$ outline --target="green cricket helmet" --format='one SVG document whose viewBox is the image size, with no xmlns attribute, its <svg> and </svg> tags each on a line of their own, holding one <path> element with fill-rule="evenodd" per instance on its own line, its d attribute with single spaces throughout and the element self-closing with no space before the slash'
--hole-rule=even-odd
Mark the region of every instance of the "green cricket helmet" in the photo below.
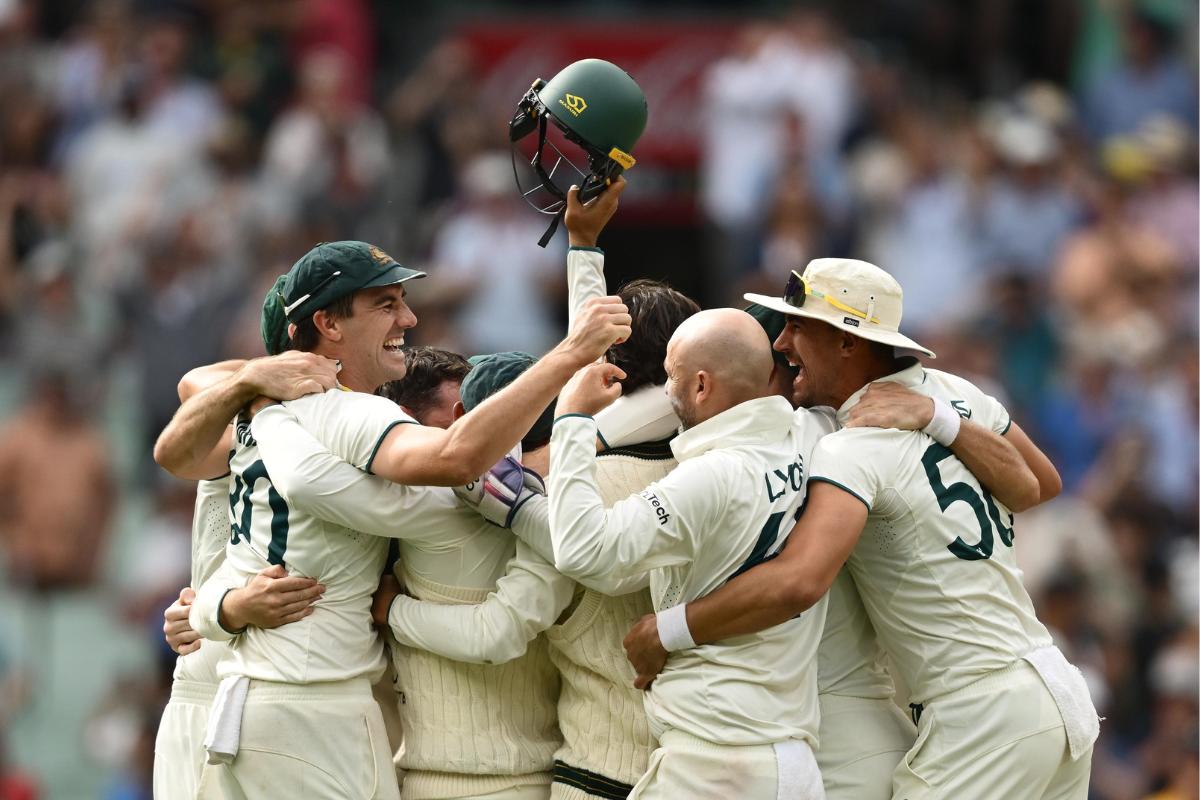
<svg viewBox="0 0 1200 800">
<path fill-rule="evenodd" d="M 559 217 L 565 208 L 568 188 L 573 183 L 580 185 L 580 202 L 587 202 L 602 192 L 611 181 L 636 163 L 631 153 L 646 126 L 647 105 L 644 93 L 629 74 L 612 63 L 597 59 L 585 59 L 569 65 L 548 81 L 537 79 L 521 101 L 509 126 L 509 136 L 513 146 L 514 174 L 523 197 L 539 212 L 556 216 L 540 245 L 545 246 L 557 226 Z M 534 185 L 527 190 L 516 167 L 517 143 L 536 131 L 536 146 L 529 164 L 535 178 Z M 580 148 L 586 157 L 586 170 L 556 142 L 547 138 L 550 121 L 565 141 Z M 543 160 L 557 156 L 549 169 Z M 558 174 L 564 163 L 569 167 Z"/>
</svg>

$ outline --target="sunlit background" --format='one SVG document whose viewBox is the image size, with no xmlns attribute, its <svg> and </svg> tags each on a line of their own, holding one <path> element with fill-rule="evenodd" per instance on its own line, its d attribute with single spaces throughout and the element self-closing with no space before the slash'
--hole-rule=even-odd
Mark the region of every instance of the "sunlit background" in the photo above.
<svg viewBox="0 0 1200 800">
<path fill-rule="evenodd" d="M 522 203 L 514 187 L 504 125 L 529 83 L 583 57 L 604 57 L 626 68 L 646 91 L 651 114 L 619 213 L 604 236 L 611 289 L 633 276 L 666 278 L 707 306 L 735 303 L 744 289 L 779 293 L 789 269 L 830 254 L 863 257 L 894 273 L 905 288 L 905 328 L 940 353 L 936 366 L 961 373 L 998 395 L 1060 468 L 1065 496 L 1018 518 L 1016 548 L 1041 617 L 1086 676 L 1105 722 L 1094 760 L 1093 799 L 1197 798 L 1197 65 L 1195 0 L 858 0 L 821 4 L 769 2 L 440 2 L 436 0 L 0 0 L 0 606 L 0 798 L 149 798 L 153 740 L 174 660 L 160 638 L 161 612 L 188 579 L 193 486 L 167 477 L 151 463 L 150 445 L 177 405 L 175 383 L 186 369 L 221 358 L 261 356 L 257 312 L 271 280 L 318 240 L 364 238 L 430 275 L 409 294 L 421 322 L 408 340 L 472 353 L 516 348 L 543 353 L 565 330 L 565 234 L 543 251 L 535 245 L 547 222 Z"/>
</svg>

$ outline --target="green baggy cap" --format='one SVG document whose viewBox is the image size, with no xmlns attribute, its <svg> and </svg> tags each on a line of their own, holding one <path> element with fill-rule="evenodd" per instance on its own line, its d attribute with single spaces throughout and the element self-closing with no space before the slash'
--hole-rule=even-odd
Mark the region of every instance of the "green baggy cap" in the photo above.
<svg viewBox="0 0 1200 800">
<path fill-rule="evenodd" d="M 755 318 L 763 328 L 772 343 L 777 339 L 786 326 L 786 316 L 782 313 L 753 302 L 744 309 L 748 313 Z M 772 355 L 777 363 L 787 366 L 787 358 L 784 354 L 772 349 Z"/>
<path fill-rule="evenodd" d="M 319 244 L 302 256 L 289 271 L 282 292 L 285 316 L 289 322 L 298 323 L 340 298 L 361 289 L 398 284 L 414 278 L 425 277 L 425 273 L 402 266 L 378 247 L 361 241 L 346 240 Z"/>
<path fill-rule="evenodd" d="M 462 405 L 469 412 L 492 395 L 506 387 L 537 361 L 532 355 L 517 351 L 508 351 L 493 354 L 473 356 L 467 360 L 473 367 L 462 383 L 460 389 Z M 532 449 L 549 442 L 552 427 L 554 403 L 551 402 L 521 441 L 524 448 Z"/>
<path fill-rule="evenodd" d="M 266 352 L 270 355 L 277 355 L 287 350 L 290 344 L 290 338 L 288 334 L 288 322 L 284 314 L 284 305 L 281 293 L 287 278 L 285 274 L 279 276 L 268 291 L 264 299 L 260 321 L 260 331 Z"/>
</svg>

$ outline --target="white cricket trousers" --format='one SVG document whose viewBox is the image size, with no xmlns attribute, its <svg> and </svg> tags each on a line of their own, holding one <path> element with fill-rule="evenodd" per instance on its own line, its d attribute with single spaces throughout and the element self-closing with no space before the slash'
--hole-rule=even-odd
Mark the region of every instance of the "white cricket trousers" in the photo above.
<svg viewBox="0 0 1200 800">
<path fill-rule="evenodd" d="M 894 800 L 1009 800 L 1086 800 L 1090 774 L 1091 748 L 1072 761 L 1062 714 L 1038 672 L 1023 659 L 1008 667 L 989 674 L 971 684 L 927 702 L 920 713 L 917 740 L 897 767 L 893 777 Z"/>
<path fill-rule="evenodd" d="M 820 708 L 819 746 L 815 755 L 821 773 L 827 800 L 889 800 L 892 796 L 892 778 L 896 767 L 916 740 L 917 728 L 890 698 L 865 698 L 822 693 L 818 697 Z"/>
<path fill-rule="evenodd" d="M 217 684 L 176 679 L 172 684 L 170 700 L 164 710 L 155 740 L 153 774 L 153 797 L 157 800 L 194 800 L 206 756 L 203 744 L 210 710 L 217 688 Z"/>
<path fill-rule="evenodd" d="M 244 707 L 238 753 L 230 764 L 204 765 L 197 794 L 198 800 L 275 800 L 279 798 L 304 798 L 308 800 L 399 800 L 399 792 L 382 715 L 368 680 L 361 678 L 338 682 L 292 685 L 251 679 Z"/>
<path fill-rule="evenodd" d="M 813 750 L 802 739 L 769 744 L 736 746 L 714 744 L 675 729 L 668 729 L 659 738 L 660 747 L 651 754 L 647 772 L 634 787 L 628 800 L 730 800 L 826 800 Z"/>
</svg>

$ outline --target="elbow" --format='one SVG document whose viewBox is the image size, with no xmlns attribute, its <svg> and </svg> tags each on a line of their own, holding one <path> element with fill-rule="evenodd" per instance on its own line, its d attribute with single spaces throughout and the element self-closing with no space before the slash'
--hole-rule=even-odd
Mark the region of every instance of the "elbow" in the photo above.
<svg viewBox="0 0 1200 800">
<path fill-rule="evenodd" d="M 1032 472 L 1026 469 L 1026 479 L 1022 481 L 1020 486 L 1006 504 L 1012 512 L 1019 513 L 1034 507 L 1048 498 L 1043 497 L 1040 482 Z"/>
<path fill-rule="evenodd" d="M 164 431 L 155 442 L 153 453 L 154 460 L 161 468 L 178 477 L 184 477 L 183 473 L 186 465 L 184 457 L 179 453 L 177 448 L 172 447 L 170 439 Z"/>
<path fill-rule="evenodd" d="M 1063 487 L 1062 480 L 1057 470 L 1051 465 L 1046 475 L 1040 477 L 1039 482 L 1039 502 L 1043 503 L 1055 498 L 1061 494 Z"/>
<path fill-rule="evenodd" d="M 807 577 L 803 577 L 790 581 L 781 581 L 777 583 L 776 600 L 774 604 L 780 613 L 781 621 L 791 618 L 808 610 L 822 598 L 828 589 L 828 583 L 822 583 Z"/>
</svg>

